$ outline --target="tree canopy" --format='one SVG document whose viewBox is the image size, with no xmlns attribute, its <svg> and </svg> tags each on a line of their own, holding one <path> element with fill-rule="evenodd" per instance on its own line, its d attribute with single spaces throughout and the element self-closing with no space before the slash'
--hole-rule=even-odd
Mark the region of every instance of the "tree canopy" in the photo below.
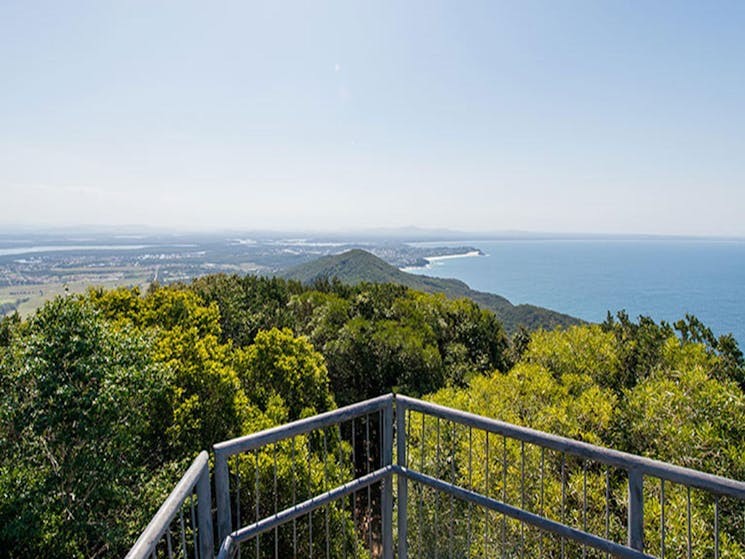
<svg viewBox="0 0 745 559">
<path fill-rule="evenodd" d="M 310 286 L 280 279 L 220 275 L 202 278 L 190 284 L 151 287 L 145 294 L 136 289 L 92 289 L 86 295 L 55 298 L 24 321 L 15 315 L 0 319 L 0 548 L 15 557 L 60 556 L 121 556 L 135 539 L 195 454 L 219 441 L 395 390 L 515 423 L 739 479 L 745 478 L 745 409 L 743 356 L 731 335 L 717 338 L 692 315 L 670 325 L 642 317 L 633 322 L 623 311 L 601 323 L 551 331 L 518 329 L 511 341 L 495 316 L 469 300 L 451 300 L 390 284 L 347 285 L 323 279 Z M 297 487 L 286 444 L 241 463 L 240 468 L 256 468 L 261 481 L 273 477 L 268 465 L 277 460 L 277 486 L 315 493 L 329 472 L 342 478 L 344 465 L 322 459 L 312 437 L 297 438 L 298 458 L 308 465 L 308 477 Z M 340 539 L 330 545 L 343 550 L 355 531 L 335 508 L 329 512 Z M 728 551 L 742 553 L 741 523 L 722 524 Z M 712 504 L 703 500 L 692 530 L 704 529 Z M 331 436 L 327 442 L 332 456 L 355 452 Z M 568 465 L 570 483 L 579 483 L 578 464 Z M 562 489 L 547 483 L 547 498 L 558 498 Z M 672 491 L 671 504 L 680 505 L 682 496 Z M 624 519 L 617 517 L 613 526 L 622 531 Z M 463 453 L 463 439 L 451 441 Z M 560 464 L 548 461 L 555 474 Z"/>
</svg>

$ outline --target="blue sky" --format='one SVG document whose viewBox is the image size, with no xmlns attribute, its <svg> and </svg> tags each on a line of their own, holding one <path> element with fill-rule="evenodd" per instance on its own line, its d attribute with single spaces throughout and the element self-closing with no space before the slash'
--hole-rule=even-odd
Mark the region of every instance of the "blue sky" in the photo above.
<svg viewBox="0 0 745 559">
<path fill-rule="evenodd" d="M 413 226 L 475 230 L 745 235 L 745 2 L 484 2 L 458 1 L 284 2 L 94 1 L 38 2 L 3 0 L 0 11 L 0 224 L 140 224 L 181 228 L 322 229 Z"/>
</svg>

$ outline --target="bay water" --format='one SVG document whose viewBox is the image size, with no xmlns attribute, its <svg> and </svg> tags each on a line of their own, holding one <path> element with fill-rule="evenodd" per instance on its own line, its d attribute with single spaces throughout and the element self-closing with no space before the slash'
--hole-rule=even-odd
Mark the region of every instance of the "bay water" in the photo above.
<svg viewBox="0 0 745 559">
<path fill-rule="evenodd" d="M 474 289 L 499 294 L 509 299 L 513 304 L 530 303 L 562 312 L 593 322 L 603 322 L 607 313 L 625 310 L 633 320 L 641 314 L 673 323 L 688 313 L 695 315 L 717 335 L 732 333 L 745 349 L 745 240 L 530 240 L 476 241 L 451 243 L 472 246 L 484 252 L 485 256 L 435 259 L 425 268 L 410 268 L 405 271 L 419 274 L 460 279 Z M 431 243 L 440 246 L 448 243 Z"/>
</svg>

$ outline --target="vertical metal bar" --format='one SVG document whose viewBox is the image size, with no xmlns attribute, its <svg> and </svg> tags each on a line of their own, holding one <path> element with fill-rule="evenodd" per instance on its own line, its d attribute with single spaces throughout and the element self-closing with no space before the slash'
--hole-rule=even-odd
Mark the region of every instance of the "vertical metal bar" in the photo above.
<svg viewBox="0 0 745 559">
<path fill-rule="evenodd" d="M 378 418 L 378 469 L 383 467 L 384 442 L 384 438 L 383 434 L 384 430 L 384 410 L 380 410 L 377 412 Z M 382 488 L 381 486 L 381 498 L 382 496 Z"/>
<path fill-rule="evenodd" d="M 485 494 L 488 498 L 490 496 L 489 491 L 489 432 L 485 430 Z M 484 531 L 484 558 L 488 557 L 488 546 L 489 524 L 489 509 L 485 507 L 484 510 L 485 514 Z"/>
<path fill-rule="evenodd" d="M 506 505 L 507 499 L 507 449 L 506 436 L 503 436 L 502 469 L 502 500 Z M 506 515 L 502 514 L 501 533 L 501 557 L 506 557 L 506 532 L 507 524 Z"/>
<path fill-rule="evenodd" d="M 378 544 L 382 553 L 385 543 L 384 543 L 386 535 L 383 531 L 384 519 L 386 512 L 387 503 L 386 492 L 387 487 L 386 480 L 382 479 L 379 485 L 380 499 L 380 528 L 375 531 L 376 535 L 380 535 Z M 384 410 L 379 410 L 377 414 L 378 420 L 378 435 L 377 439 L 378 457 L 378 462 L 377 469 L 383 468 L 384 440 Z M 389 556 L 384 559 L 392 559 Z"/>
<path fill-rule="evenodd" d="M 313 453 L 310 444 L 310 433 L 308 436 L 308 498 L 310 499 L 313 495 L 313 479 L 311 475 L 311 467 L 313 460 Z M 313 555 L 313 511 L 308 512 L 308 556 L 312 559 Z"/>
<path fill-rule="evenodd" d="M 714 531 L 714 559 L 719 559 L 719 496 L 715 494 L 715 508 Z"/>
<path fill-rule="evenodd" d="M 420 485 L 418 509 L 418 557 L 422 557 L 423 533 L 424 529 L 423 516 L 423 499 L 424 487 Z M 424 464 L 425 446 L 424 442 L 425 438 L 425 415 L 422 411 L 421 416 L 421 429 L 420 452 L 420 472 L 424 473 Z"/>
<path fill-rule="evenodd" d="M 355 518 L 356 520 L 356 492 L 353 492 L 350 496 L 350 498 L 353 510 L 353 536 L 352 540 L 353 554 L 354 559 L 358 559 L 357 538 L 357 532 Z"/>
<path fill-rule="evenodd" d="M 278 499 L 277 476 L 277 442 L 275 442 L 273 446 L 273 483 L 274 505 L 274 515 L 276 516 L 278 512 Z M 275 527 L 274 532 L 274 555 L 275 559 L 278 559 L 278 527 Z"/>
<path fill-rule="evenodd" d="M 665 559 L 665 537 L 666 533 L 665 502 L 665 480 L 661 478 L 661 490 L 660 494 L 661 512 L 661 559 Z"/>
<path fill-rule="evenodd" d="M 473 492 L 473 477 L 472 473 L 473 453 L 473 446 L 472 427 L 469 425 L 468 429 L 469 433 L 469 447 L 468 470 L 468 482 L 469 490 Z M 472 538 L 472 504 L 470 500 L 468 502 L 467 525 L 467 556 L 471 556 Z"/>
<path fill-rule="evenodd" d="M 586 460 L 582 460 L 583 474 L 583 510 L 582 514 L 583 526 L 583 531 L 587 533 L 587 464 Z M 586 545 L 582 545 L 582 553 L 583 559 L 587 554 L 587 549 Z"/>
<path fill-rule="evenodd" d="M 525 511 L 525 445 L 524 441 L 521 441 L 521 509 Z M 520 524 L 520 557 L 522 558 L 524 555 L 524 524 L 522 521 Z"/>
<path fill-rule="evenodd" d="M 294 435 L 291 439 L 291 461 L 292 483 L 292 505 L 293 507 L 297 504 L 296 497 L 296 482 L 295 459 L 295 438 Z M 297 520 L 293 517 L 293 528 L 292 532 L 293 536 L 293 559 L 297 559 Z"/>
<path fill-rule="evenodd" d="M 202 559 L 214 557 L 214 538 L 212 530 L 212 491 L 210 487 L 210 471 L 209 462 L 205 461 L 204 466 L 197 482 L 197 531 L 199 538 L 199 555 Z M 228 500 L 228 512 L 230 512 L 230 496 L 226 493 Z M 225 491 L 229 490 L 226 484 Z M 227 461 L 222 462 L 227 466 Z M 227 475 L 225 479 L 227 484 Z M 230 521 L 229 515 L 227 520 Z M 196 547 L 196 540 L 194 544 Z"/>
<path fill-rule="evenodd" d="M 435 502 L 434 515 L 433 536 L 433 540 L 435 544 L 434 551 L 434 558 L 438 559 L 439 543 L 438 512 L 439 508 L 439 491 L 435 489 Z M 438 415 L 436 419 L 436 459 L 435 463 L 436 465 L 435 476 L 439 478 L 440 476 L 440 447 L 441 443 L 440 432 L 440 419 Z"/>
<path fill-rule="evenodd" d="M 338 450 L 339 454 L 338 459 L 338 467 L 337 469 L 338 473 L 337 486 L 345 483 L 344 461 L 343 448 L 343 431 L 341 422 L 338 426 Z"/>
<path fill-rule="evenodd" d="M 181 542 L 183 558 L 186 559 L 187 555 L 186 540 L 186 536 L 184 520 L 183 515 L 183 506 L 179 509 L 180 524 L 180 528 Z"/>
<path fill-rule="evenodd" d="M 199 550 L 199 556 L 203 559 L 211 559 L 214 555 L 214 543 L 212 519 L 212 503 L 210 481 L 209 466 L 207 461 L 197 482 L 197 510 Z M 227 510 L 228 512 L 227 521 L 230 522 L 229 511 L 230 513 L 230 506 L 228 490 L 228 485 L 223 485 L 227 498 Z M 224 477 L 224 483 L 227 484 L 227 476 Z M 227 462 L 223 460 L 223 464 L 227 467 Z M 219 463 L 216 456 L 216 464 Z M 219 501 L 218 503 L 218 513 L 219 511 Z"/>
<path fill-rule="evenodd" d="M 229 472 L 226 455 L 219 452 L 215 452 L 215 481 L 217 512 L 218 526 L 218 537 L 220 542 L 225 541 L 232 530 L 231 505 L 230 501 Z M 200 508 L 202 504 L 202 499 L 200 495 L 199 501 Z M 208 557 L 203 552 L 201 557 Z M 200 530 L 202 526 L 200 519 Z"/>
<path fill-rule="evenodd" d="M 408 469 L 409 463 L 408 459 L 409 457 L 409 447 L 411 443 L 412 416 L 412 411 L 406 408 L 403 408 L 404 410 L 406 426 L 406 439 L 405 454 L 404 454 L 406 458 L 405 465 Z"/>
<path fill-rule="evenodd" d="M 398 559 L 407 559 L 408 553 L 407 543 L 408 523 L 408 479 L 404 476 L 400 474 L 397 478 L 398 498 L 397 509 L 398 515 L 397 519 L 398 535 Z M 396 410 L 397 463 L 397 464 L 405 467 L 408 463 L 408 455 L 407 450 L 409 437 L 407 434 L 407 428 L 410 429 L 410 417 L 407 423 L 406 418 L 407 411 L 403 404 L 397 399 L 395 400 Z"/>
<path fill-rule="evenodd" d="M 308 498 L 313 497 L 312 478 L 312 453 L 310 433 L 307 440 L 308 462 Z M 309 544 L 309 557 L 313 558 L 313 531 L 312 510 L 308 514 L 309 532 L 308 536 Z"/>
<path fill-rule="evenodd" d="M 240 504 L 240 454 L 235 454 L 236 464 L 236 528 L 241 527 Z M 237 555 L 240 559 L 241 555 L 241 548 L 242 547 L 238 546 L 238 551 Z"/>
<path fill-rule="evenodd" d="M 610 517 L 610 477 L 609 468 L 610 467 L 606 466 L 605 473 L 605 539 L 608 540 L 609 539 Z M 606 552 L 606 557 L 609 558 L 610 554 Z"/>
<path fill-rule="evenodd" d="M 449 500 L 449 548 L 449 559 L 453 559 L 454 521 L 454 498 L 451 492 Z M 451 480 L 451 484 L 455 486 L 455 441 L 457 432 L 455 423 L 452 427 L 450 443 L 450 460 Z"/>
<path fill-rule="evenodd" d="M 329 491 L 328 476 L 328 461 L 327 438 L 326 430 L 325 426 L 322 430 L 323 449 L 324 461 L 324 492 Z M 326 559 L 330 559 L 330 541 L 329 518 L 329 504 L 325 504 L 324 509 L 325 535 L 326 537 Z"/>
<path fill-rule="evenodd" d="M 644 551 L 643 532 L 643 476 L 641 471 L 637 468 L 631 468 L 628 473 L 628 489 L 629 495 L 628 518 L 628 546 L 635 550 Z"/>
<path fill-rule="evenodd" d="M 545 516 L 544 494 L 545 490 L 545 447 L 541 447 L 540 483 L 540 515 Z M 543 557 L 544 545 L 544 534 L 543 530 L 540 530 L 539 537 L 539 553 L 541 557 Z"/>
<path fill-rule="evenodd" d="M 172 542 L 170 531 L 170 527 L 169 527 L 166 533 L 167 547 L 167 551 L 169 559 L 173 559 L 173 555 Z"/>
<path fill-rule="evenodd" d="M 190 496 L 190 514 L 192 530 L 192 539 L 194 555 L 195 559 L 199 559 L 198 533 L 198 529 L 196 521 L 195 510 L 194 504 L 195 496 L 193 491 Z M 197 483 L 199 483 L 199 479 Z"/>
<path fill-rule="evenodd" d="M 561 475 L 561 523 L 565 525 L 565 510 L 566 488 L 566 454 L 562 452 Z M 564 558 L 565 557 L 566 545 L 565 539 L 562 535 L 561 540 L 561 557 Z"/>
<path fill-rule="evenodd" d="M 337 485 L 345 484 L 344 477 L 343 440 L 342 425 L 341 422 L 338 426 L 338 449 L 339 453 L 338 462 L 338 474 Z M 343 532 L 343 555 L 346 559 L 347 553 L 348 533 L 346 527 L 346 517 L 345 500 L 342 498 L 340 502 L 341 528 Z"/>
<path fill-rule="evenodd" d="M 255 464 L 255 508 L 256 522 L 260 521 L 260 499 L 259 476 L 259 457 L 258 448 L 254 450 Z M 256 559 L 259 559 L 260 549 L 260 536 L 258 533 L 255 538 L 255 551 Z M 240 545 L 239 547 L 239 554 L 240 552 Z"/>
<path fill-rule="evenodd" d="M 691 489 L 689 485 L 687 488 L 687 555 L 688 559 L 691 559 L 692 553 L 691 525 Z"/>
<path fill-rule="evenodd" d="M 383 559 L 393 559 L 393 479 L 391 473 L 383 479 L 383 508 L 382 515 Z M 383 430 L 382 437 L 383 447 L 382 462 L 381 466 L 387 466 L 392 465 L 393 459 L 393 400 L 392 398 L 382 410 L 383 420 Z"/>
<path fill-rule="evenodd" d="M 357 559 L 358 554 L 357 543 L 357 492 L 355 491 L 351 494 L 352 504 L 353 528 L 353 534 L 354 536 L 352 541 L 353 547 L 353 555 L 355 559 Z M 356 418 L 352 418 L 351 423 L 351 427 L 352 431 L 351 435 L 352 447 L 352 477 L 356 479 L 357 475 L 356 448 Z"/>
<path fill-rule="evenodd" d="M 367 498 L 366 517 L 368 536 L 368 549 L 372 555 L 373 550 L 372 541 L 372 516 L 371 493 L 371 486 L 368 485 L 367 490 Z M 369 426 L 370 422 L 369 413 L 365 417 L 366 437 L 365 441 L 366 455 L 366 473 L 369 474 L 371 464 L 370 431 Z"/>
</svg>

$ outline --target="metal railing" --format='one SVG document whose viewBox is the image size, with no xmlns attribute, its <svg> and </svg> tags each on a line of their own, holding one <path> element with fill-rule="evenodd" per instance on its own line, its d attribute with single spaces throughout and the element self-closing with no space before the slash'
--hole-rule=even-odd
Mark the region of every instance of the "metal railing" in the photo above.
<svg viewBox="0 0 745 559">
<path fill-rule="evenodd" d="M 745 551 L 745 483 L 525 428 L 404 396 L 387 395 L 215 445 L 215 492 L 219 557 L 241 556 L 241 547 L 249 557 L 381 557 L 385 559 L 415 557 L 714 557 Z M 152 535 L 168 533 L 162 522 Z"/>
<path fill-rule="evenodd" d="M 393 469 L 399 476 L 399 503 L 407 501 L 407 480 L 500 514 L 498 526 L 491 526 L 487 515 L 481 555 L 486 556 L 536 556 L 548 551 L 543 534 L 552 533 L 560 538 L 552 554 L 562 557 L 587 556 L 591 549 L 618 557 L 652 557 L 643 552 L 653 546 L 658 557 L 665 557 L 673 542 L 666 521 L 666 486 L 669 492 L 672 484 L 685 488 L 685 504 L 682 554 L 678 533 L 675 557 L 692 557 L 697 548 L 707 547 L 707 556 L 718 558 L 720 554 L 720 502 L 723 497 L 736 500 L 740 523 L 744 513 L 745 483 L 541 432 L 403 396 L 397 396 L 396 408 L 398 444 L 397 466 Z M 713 508 L 710 542 L 692 537 L 692 490 L 701 490 L 712 500 Z M 655 516 L 657 528 L 645 513 L 645 481 L 659 480 L 659 493 L 654 495 L 660 514 Z M 406 557 L 407 531 L 408 505 L 397 507 L 399 527 L 399 556 Z M 559 479 L 554 483 L 557 518 L 551 518 L 547 494 L 549 462 L 554 463 Z M 605 500 L 588 510 L 588 476 L 601 484 L 600 496 Z M 485 483 L 478 489 L 473 482 L 474 440 L 478 440 L 481 473 Z M 626 517 L 626 541 L 613 541 L 611 520 Z M 539 533 L 531 545 L 526 542 L 525 526 L 537 528 Z M 426 422 L 436 423 L 431 429 L 435 449 L 427 448 Z M 443 432 L 449 432 L 450 449 L 444 449 L 440 439 Z M 571 483 L 574 510 L 569 510 L 570 460 L 573 479 Z M 659 541 L 645 543 L 645 533 L 659 535 Z M 411 449 L 419 456 L 419 464 L 408 462 Z M 591 533 L 590 514 L 601 532 Z M 443 469 L 451 474 L 451 482 L 443 481 Z M 622 497 L 618 498 L 618 485 L 625 486 Z M 465 541 L 473 541 L 473 534 L 466 532 Z M 508 518 L 519 522 L 509 529 Z M 452 539 L 452 523 L 448 528 L 448 539 Z M 412 449 L 411 442 L 419 442 L 419 449 Z M 460 459 L 460 476 L 454 475 Z M 570 541 L 581 545 L 570 549 Z M 435 458 L 428 468 L 425 461 Z M 473 549 L 468 549 L 465 556 L 471 556 Z M 488 532 L 496 527 L 493 537 Z"/>
<path fill-rule="evenodd" d="M 205 559 L 214 557 L 211 501 L 210 477 L 208 455 L 207 451 L 202 451 L 161 506 L 151 521 L 128 553 L 125 559 L 143 559 L 148 557 L 169 556 L 189 557 L 189 549 L 192 557 Z"/>
<path fill-rule="evenodd" d="M 265 545 L 264 555 L 301 557 L 315 554 L 330 556 L 333 533 L 335 547 L 355 556 L 363 552 L 357 540 L 361 537 L 371 555 L 390 556 L 392 549 L 392 475 L 393 399 L 391 394 L 215 445 L 215 479 L 220 557 L 227 557 L 243 543 L 253 540 L 255 556 L 262 555 L 261 534 L 273 531 L 271 542 Z M 292 522 L 292 533 L 279 535 L 279 527 Z M 313 513 L 323 507 L 323 516 L 314 520 Z M 278 454 L 285 457 L 284 469 L 278 465 Z M 352 498 L 347 510 L 343 502 L 346 497 Z M 250 518 L 250 523 L 244 525 L 240 518 Z M 284 493 L 277 485 L 285 486 Z"/>
</svg>

